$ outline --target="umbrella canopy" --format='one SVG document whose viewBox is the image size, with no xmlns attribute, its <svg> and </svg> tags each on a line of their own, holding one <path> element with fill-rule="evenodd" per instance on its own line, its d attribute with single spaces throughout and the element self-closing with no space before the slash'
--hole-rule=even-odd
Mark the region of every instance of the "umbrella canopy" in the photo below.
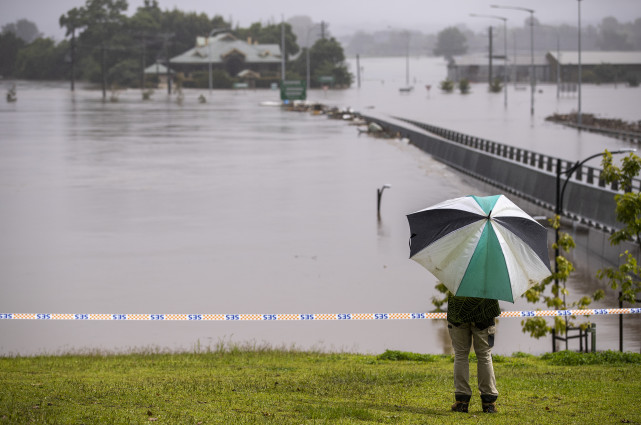
<svg viewBox="0 0 641 425">
<path fill-rule="evenodd" d="M 512 302 L 530 288 L 551 274 L 547 243 L 547 230 L 503 195 L 484 197 L 471 196 L 452 199 L 413 213 L 407 216 L 410 228 L 410 258 L 427 268 L 436 277 L 455 295 L 503 300 Z"/>
</svg>

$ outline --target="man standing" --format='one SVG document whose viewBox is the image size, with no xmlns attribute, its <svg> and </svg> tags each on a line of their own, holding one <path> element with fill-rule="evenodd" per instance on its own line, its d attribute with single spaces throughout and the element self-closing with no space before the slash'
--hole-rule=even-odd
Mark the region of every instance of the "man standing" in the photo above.
<svg viewBox="0 0 641 425">
<path fill-rule="evenodd" d="M 501 314 L 498 300 L 478 298 L 450 296 L 448 300 L 448 307 L 447 316 L 449 333 L 451 338 L 455 356 L 454 369 L 455 403 L 452 407 L 452 411 L 461 412 L 467 412 L 472 393 L 469 383 L 469 354 L 472 343 L 477 357 L 477 366 L 478 386 L 481 396 L 483 412 L 490 413 L 497 413 L 496 402 L 498 395 L 491 354 L 491 349 L 494 345 L 495 323 L 495 318 Z"/>
</svg>

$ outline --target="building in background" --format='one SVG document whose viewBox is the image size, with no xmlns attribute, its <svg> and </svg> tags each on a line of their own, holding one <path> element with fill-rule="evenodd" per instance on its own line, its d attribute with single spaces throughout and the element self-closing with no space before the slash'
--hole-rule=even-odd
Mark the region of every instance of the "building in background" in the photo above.
<svg viewBox="0 0 641 425">
<path fill-rule="evenodd" d="M 276 76 L 280 72 L 281 62 L 281 50 L 279 44 L 259 44 L 250 40 L 240 40 L 229 31 L 222 31 L 208 37 L 198 37 L 195 47 L 169 60 L 173 69 L 184 74 L 185 78 L 190 78 L 191 74 L 197 71 L 208 71 L 210 67 L 214 70 L 223 70 L 231 77 L 235 77 L 244 71 L 251 71 L 254 78 L 258 76 Z"/>
</svg>

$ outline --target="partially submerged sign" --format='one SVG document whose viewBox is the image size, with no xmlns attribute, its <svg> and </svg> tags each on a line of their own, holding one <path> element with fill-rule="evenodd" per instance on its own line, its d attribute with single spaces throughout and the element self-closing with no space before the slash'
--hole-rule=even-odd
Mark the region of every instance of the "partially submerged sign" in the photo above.
<svg viewBox="0 0 641 425">
<path fill-rule="evenodd" d="M 319 83 L 322 85 L 328 85 L 333 86 L 335 81 L 335 80 L 333 76 L 320 76 L 319 78 L 318 76 Z"/>
<path fill-rule="evenodd" d="M 281 100 L 285 101 L 298 100 L 306 100 L 306 84 L 304 80 L 281 80 Z"/>
</svg>

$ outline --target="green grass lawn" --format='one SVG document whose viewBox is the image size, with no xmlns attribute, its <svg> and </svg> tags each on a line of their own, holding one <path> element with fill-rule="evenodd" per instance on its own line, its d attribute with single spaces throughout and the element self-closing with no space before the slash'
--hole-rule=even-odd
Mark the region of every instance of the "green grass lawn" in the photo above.
<svg viewBox="0 0 641 425">
<path fill-rule="evenodd" d="M 0 424 L 364 424 L 602 424 L 641 423 L 641 355 L 613 353 L 581 354 L 565 352 L 537 357 L 521 354 L 510 357 L 494 356 L 499 393 L 498 414 L 483 414 L 478 393 L 473 397 L 469 414 L 450 412 L 453 399 L 452 360 L 450 356 L 416 355 L 409 353 L 387 352 L 383 355 L 334 354 L 266 349 L 243 350 L 237 348 L 212 352 L 175 354 L 155 353 L 116 355 L 76 355 L 0 358 Z M 475 358 L 471 356 L 472 379 L 475 384 Z"/>
</svg>

